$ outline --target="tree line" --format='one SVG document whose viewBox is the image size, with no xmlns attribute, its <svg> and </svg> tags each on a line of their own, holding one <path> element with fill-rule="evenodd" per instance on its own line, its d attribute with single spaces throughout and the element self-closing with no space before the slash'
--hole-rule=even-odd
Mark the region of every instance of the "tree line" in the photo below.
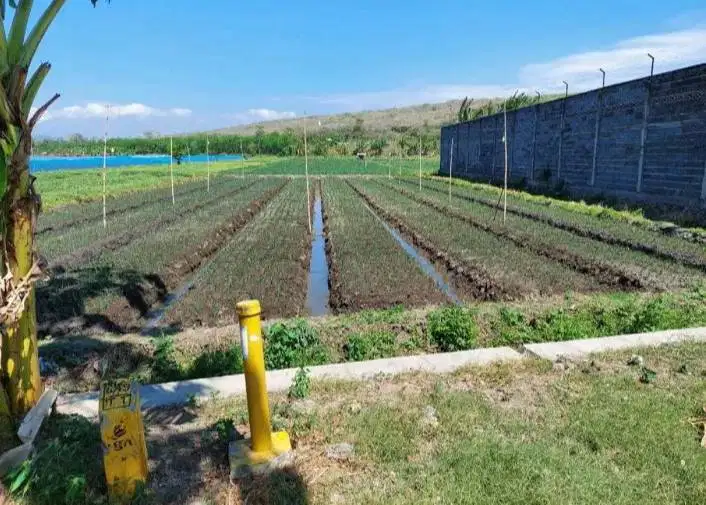
<svg viewBox="0 0 706 505">
<path fill-rule="evenodd" d="M 411 156 L 419 154 L 420 144 L 424 156 L 439 155 L 439 134 L 437 130 L 423 131 L 410 127 L 394 127 L 387 132 L 366 132 L 364 128 L 354 128 L 310 132 L 307 139 L 309 154 L 315 156 L 348 156 L 363 152 L 373 156 L 380 156 L 390 154 Z M 230 154 L 290 156 L 304 156 L 304 137 L 302 133 L 290 129 L 283 132 L 266 133 L 260 130 L 254 135 L 215 134 L 208 135 L 208 152 L 212 154 Z M 76 134 L 66 139 L 43 139 L 35 141 L 33 147 L 34 155 L 99 156 L 103 154 L 103 139 L 97 138 L 89 139 Z M 165 154 L 170 153 L 170 137 L 149 135 L 141 137 L 108 139 L 108 152 L 114 154 L 132 155 Z M 173 147 L 175 156 L 183 157 L 192 154 L 202 154 L 207 152 L 207 138 L 206 133 L 173 137 Z"/>
</svg>

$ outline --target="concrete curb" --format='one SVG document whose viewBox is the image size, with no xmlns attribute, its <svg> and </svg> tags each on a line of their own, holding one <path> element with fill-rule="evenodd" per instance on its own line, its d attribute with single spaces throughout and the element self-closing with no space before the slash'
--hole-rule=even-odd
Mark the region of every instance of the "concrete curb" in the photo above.
<svg viewBox="0 0 706 505">
<path fill-rule="evenodd" d="M 657 346 L 659 345 L 692 341 L 699 342 L 706 342 L 706 327 L 688 329 L 670 330 L 649 333 L 631 334 L 608 337 L 536 344 L 524 344 L 524 350 L 533 356 L 554 361 L 560 357 L 573 358 L 584 357 L 590 354 L 601 352 L 643 347 Z"/>
<path fill-rule="evenodd" d="M 498 361 L 521 360 L 523 355 L 508 347 L 500 347 L 448 353 L 435 354 L 316 366 L 309 367 L 311 377 L 316 379 L 359 380 L 371 379 L 380 375 L 394 375 L 411 372 L 449 373 L 468 365 L 483 365 Z M 140 392 L 143 411 L 166 406 L 186 404 L 192 398 L 207 400 L 213 396 L 224 397 L 245 394 L 245 382 L 242 374 L 228 376 L 142 386 Z M 62 395 L 56 403 L 56 412 L 64 414 L 76 414 L 88 417 L 98 417 L 98 392 Z M 286 369 L 267 372 L 267 388 L 269 392 L 281 392 L 289 389 L 297 369 Z"/>
<path fill-rule="evenodd" d="M 593 353 L 688 342 L 706 342 L 706 327 L 674 330 L 559 342 L 523 345 L 524 355 L 508 347 L 489 348 L 449 353 L 432 354 L 317 366 L 309 367 L 311 377 L 317 379 L 352 380 L 366 380 L 382 375 L 396 375 L 409 372 L 449 373 L 469 365 L 484 365 L 500 361 L 514 361 L 530 356 L 554 361 L 560 357 L 574 358 L 585 357 Z M 205 401 L 213 396 L 226 397 L 245 394 L 244 375 L 237 375 L 142 386 L 140 392 L 143 411 L 173 405 L 184 405 L 192 398 Z M 88 417 L 98 417 L 98 391 L 60 396 L 56 404 L 56 411 L 63 414 L 76 414 Z M 267 385 L 269 393 L 287 391 L 298 369 L 286 369 L 267 372 Z"/>
</svg>

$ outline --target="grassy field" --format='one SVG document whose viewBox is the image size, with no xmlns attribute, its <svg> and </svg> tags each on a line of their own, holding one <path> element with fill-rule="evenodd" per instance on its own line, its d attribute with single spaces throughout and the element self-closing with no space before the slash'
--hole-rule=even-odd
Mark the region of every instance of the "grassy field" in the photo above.
<svg viewBox="0 0 706 505">
<path fill-rule="evenodd" d="M 279 394 L 271 397 L 272 422 L 276 429 L 286 429 L 294 441 L 294 465 L 273 473 L 270 477 L 229 483 L 226 446 L 235 433 L 247 433 L 247 410 L 244 398 L 217 399 L 201 404 L 150 412 L 146 420 L 151 476 L 140 503 L 248 503 L 252 504 L 407 503 L 616 504 L 684 505 L 701 503 L 706 490 L 702 469 L 706 466 L 706 452 L 700 445 L 702 426 L 689 421 L 704 416 L 706 347 L 702 343 L 594 355 L 589 360 L 556 364 L 540 360 L 467 368 L 451 375 L 412 374 L 360 383 L 312 381 L 307 399 L 298 401 Z M 82 417 L 52 416 L 29 465 L 32 476 L 16 493 L 19 504 L 77 503 L 65 497 L 80 497 L 80 503 L 105 503 L 105 490 L 100 457 L 98 427 Z M 327 446 L 343 443 L 353 445 L 353 455 L 337 461 L 326 456 Z M 641 354 L 644 367 L 627 365 L 633 353 Z"/>
<path fill-rule="evenodd" d="M 44 211 L 64 205 L 90 201 L 102 198 L 102 170 L 95 169 L 37 172 L 37 188 L 42 197 Z M 146 191 L 169 186 L 171 182 L 169 165 L 147 165 L 107 169 L 107 195 L 111 199 L 129 192 Z M 175 185 L 201 179 L 206 184 L 208 168 L 205 163 L 186 163 L 174 166 L 174 175 Z M 212 175 L 231 173 L 237 175 L 242 168 L 240 161 L 211 162 L 210 170 Z M 246 161 L 246 167 L 254 167 L 271 162 L 274 158 L 263 157 Z"/>
<path fill-rule="evenodd" d="M 393 177 L 402 176 L 418 176 L 420 165 L 419 158 L 372 157 L 365 162 L 352 157 L 310 157 L 308 163 L 309 174 L 330 176 L 341 175 L 389 175 Z M 254 166 L 251 170 L 252 174 L 269 175 L 288 175 L 301 176 L 305 175 L 305 161 L 302 157 L 280 159 L 276 161 L 258 166 Z M 439 168 L 439 157 L 424 157 L 422 161 L 422 175 L 428 175 L 436 173 Z"/>
</svg>

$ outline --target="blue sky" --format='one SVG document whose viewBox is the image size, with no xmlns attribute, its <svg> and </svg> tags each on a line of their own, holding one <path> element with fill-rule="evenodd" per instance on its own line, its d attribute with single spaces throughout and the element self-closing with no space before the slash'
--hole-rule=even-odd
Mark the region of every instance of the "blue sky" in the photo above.
<svg viewBox="0 0 706 505">
<path fill-rule="evenodd" d="M 56 91 L 63 95 L 36 131 L 42 135 L 62 136 L 77 132 L 90 136 L 102 136 L 105 104 L 112 104 L 111 135 L 139 135 L 146 131 L 171 132 L 198 131 L 265 119 L 392 107 L 472 96 L 502 96 L 516 90 L 556 91 L 566 79 L 574 92 L 600 85 L 599 67 L 606 68 L 608 84 L 649 73 L 648 51 L 656 55 L 656 72 L 706 61 L 706 9 L 702 1 L 608 1 L 576 2 L 537 0 L 530 2 L 475 2 L 468 0 L 366 0 L 325 2 L 320 0 L 239 2 L 231 0 L 117 0 L 93 9 L 88 0 L 69 0 L 47 37 L 36 61 L 49 60 L 54 66 L 39 98 L 47 99 Z M 49 0 L 34 0 L 37 13 Z"/>
</svg>

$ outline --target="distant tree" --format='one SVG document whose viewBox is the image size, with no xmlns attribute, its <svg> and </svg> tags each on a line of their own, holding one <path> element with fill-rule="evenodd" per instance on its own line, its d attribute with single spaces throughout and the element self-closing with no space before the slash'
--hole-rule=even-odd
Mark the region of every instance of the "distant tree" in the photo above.
<svg viewBox="0 0 706 505">
<path fill-rule="evenodd" d="M 352 129 L 352 135 L 355 137 L 362 137 L 364 133 L 364 119 L 359 117 L 355 118 L 355 123 Z"/>
<path fill-rule="evenodd" d="M 265 133 L 264 128 L 261 124 L 256 127 L 256 131 L 255 135 L 257 143 L 257 152 L 259 156 L 261 153 L 261 145 L 262 137 L 263 139 Z"/>
<path fill-rule="evenodd" d="M 75 143 L 84 142 L 87 140 L 86 137 L 79 133 L 75 133 L 68 136 L 67 141 Z"/>
<path fill-rule="evenodd" d="M 458 122 L 463 122 L 471 120 L 471 116 L 472 112 L 471 105 L 473 102 L 472 98 L 465 97 L 462 102 L 458 111 L 457 116 Z"/>
</svg>

